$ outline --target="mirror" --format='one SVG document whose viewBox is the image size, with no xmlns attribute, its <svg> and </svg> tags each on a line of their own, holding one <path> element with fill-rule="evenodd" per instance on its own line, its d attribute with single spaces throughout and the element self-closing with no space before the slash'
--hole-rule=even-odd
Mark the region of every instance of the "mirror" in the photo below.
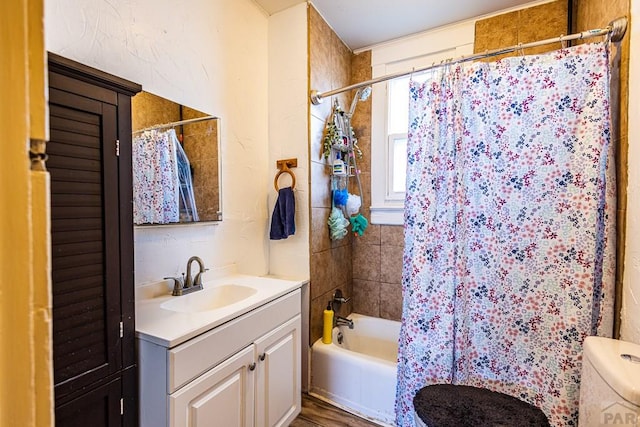
<svg viewBox="0 0 640 427">
<path fill-rule="evenodd" d="M 143 91 L 132 97 L 132 108 L 134 195 L 134 225 L 174 225 L 180 223 L 198 223 L 222 220 L 220 185 L 220 118 L 215 118 L 172 126 L 161 126 L 168 124 L 210 116 L 205 113 L 176 103 L 153 94 Z M 167 169 L 172 171 L 166 176 Z M 158 170 L 163 171 L 160 177 Z"/>
</svg>

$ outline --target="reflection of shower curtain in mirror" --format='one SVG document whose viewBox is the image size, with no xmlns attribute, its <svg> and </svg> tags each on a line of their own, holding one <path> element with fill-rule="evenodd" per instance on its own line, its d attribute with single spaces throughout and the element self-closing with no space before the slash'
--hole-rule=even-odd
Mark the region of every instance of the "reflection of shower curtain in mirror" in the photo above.
<svg viewBox="0 0 640 427">
<path fill-rule="evenodd" d="M 174 129 L 172 129 L 167 131 L 150 130 L 144 132 L 134 138 L 132 147 L 133 157 L 133 190 L 134 202 L 133 211 L 135 224 L 162 224 L 178 222 L 182 220 L 197 220 L 189 162 L 177 139 Z"/>
</svg>

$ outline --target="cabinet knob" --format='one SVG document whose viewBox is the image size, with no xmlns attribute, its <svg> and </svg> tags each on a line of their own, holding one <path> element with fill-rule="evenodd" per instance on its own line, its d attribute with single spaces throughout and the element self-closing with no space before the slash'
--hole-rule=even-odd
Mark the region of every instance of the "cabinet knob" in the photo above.
<svg viewBox="0 0 640 427">
<path fill-rule="evenodd" d="M 264 361 L 266 357 L 266 353 L 263 353 L 259 355 L 259 359 L 260 361 Z"/>
<path fill-rule="evenodd" d="M 254 371 L 256 367 L 256 363 L 254 362 L 255 363 L 251 363 L 248 367 L 249 371 Z"/>
</svg>

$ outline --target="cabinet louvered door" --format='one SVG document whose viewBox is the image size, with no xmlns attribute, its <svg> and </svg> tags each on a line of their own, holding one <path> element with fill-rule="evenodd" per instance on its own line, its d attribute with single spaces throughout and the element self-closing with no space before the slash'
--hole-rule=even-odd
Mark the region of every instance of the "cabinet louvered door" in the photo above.
<svg viewBox="0 0 640 427">
<path fill-rule="evenodd" d="M 47 147 L 49 157 L 47 164 L 51 177 L 51 223 L 53 299 L 54 375 L 56 402 L 60 403 L 67 396 L 83 393 L 90 386 L 110 381 L 109 375 L 116 373 L 123 367 L 120 334 L 120 273 L 118 199 L 118 165 L 115 150 L 117 127 L 117 111 L 114 105 L 52 88 L 50 92 L 50 141 Z"/>
<path fill-rule="evenodd" d="M 120 401 L 122 384 L 120 378 L 117 378 L 108 383 L 90 391 L 78 398 L 62 405 L 56 409 L 56 426 L 99 427 L 119 427 L 123 424 L 112 420 L 120 420 Z"/>
</svg>

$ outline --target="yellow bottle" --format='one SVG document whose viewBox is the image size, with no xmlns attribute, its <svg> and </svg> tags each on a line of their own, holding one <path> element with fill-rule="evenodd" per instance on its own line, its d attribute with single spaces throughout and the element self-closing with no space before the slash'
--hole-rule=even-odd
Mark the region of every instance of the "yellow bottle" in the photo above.
<svg viewBox="0 0 640 427">
<path fill-rule="evenodd" d="M 327 307 L 323 313 L 323 331 L 322 342 L 325 344 L 332 344 L 332 335 L 333 323 L 334 311 L 333 313 L 331 302 L 329 302 Z"/>
</svg>

